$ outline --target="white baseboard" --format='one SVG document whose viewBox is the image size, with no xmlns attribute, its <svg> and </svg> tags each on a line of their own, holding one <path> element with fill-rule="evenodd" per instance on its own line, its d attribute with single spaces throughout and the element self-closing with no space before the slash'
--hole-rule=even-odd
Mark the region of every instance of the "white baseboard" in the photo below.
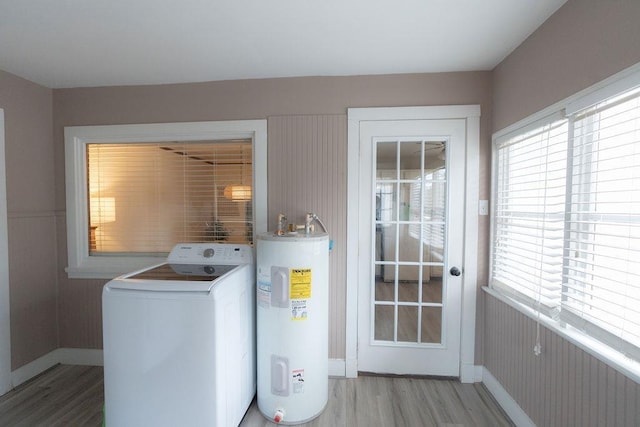
<svg viewBox="0 0 640 427">
<path fill-rule="evenodd" d="M 328 369 L 328 373 L 330 377 L 345 377 L 346 370 L 345 369 L 345 359 L 329 359 Z"/>
<path fill-rule="evenodd" d="M 11 372 L 11 376 L 12 386 L 15 387 L 25 382 L 52 367 L 59 363 L 57 356 L 57 349 L 50 352 L 27 364 L 22 366 Z"/>
<path fill-rule="evenodd" d="M 69 365 L 103 366 L 104 362 L 102 349 L 92 349 L 70 348 L 60 348 L 55 351 L 58 352 L 59 363 Z"/>
<path fill-rule="evenodd" d="M 476 365 L 475 368 L 475 381 L 473 382 L 482 382 L 483 380 L 483 376 L 484 368 L 485 367 Z"/>
<path fill-rule="evenodd" d="M 348 378 L 357 378 L 358 374 L 357 365 L 357 359 L 347 359 L 345 362 L 345 376 Z"/>
<path fill-rule="evenodd" d="M 482 382 L 493 396 L 501 407 L 518 427 L 536 427 L 535 423 L 527 415 L 513 398 L 509 394 L 492 374 L 486 369 L 486 368 L 482 368 Z"/>
<path fill-rule="evenodd" d="M 482 367 L 474 365 L 466 365 L 462 364 L 461 367 L 460 378 L 460 382 L 465 383 L 474 383 L 482 381 Z"/>
<path fill-rule="evenodd" d="M 52 367 L 59 364 L 102 366 L 103 362 L 102 350 L 98 349 L 62 348 L 58 348 L 15 370 L 11 374 L 12 387 L 16 387 Z"/>
</svg>

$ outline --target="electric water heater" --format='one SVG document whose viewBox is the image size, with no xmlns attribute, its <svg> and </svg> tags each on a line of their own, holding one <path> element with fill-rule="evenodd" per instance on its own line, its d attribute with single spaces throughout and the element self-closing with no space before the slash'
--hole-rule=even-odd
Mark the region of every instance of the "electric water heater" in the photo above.
<svg viewBox="0 0 640 427">
<path fill-rule="evenodd" d="M 327 233 L 264 233 L 257 237 L 257 398 L 259 410 L 267 418 L 280 424 L 301 424 L 314 418 L 322 412 L 328 402 L 328 286 L 329 238 Z"/>
</svg>

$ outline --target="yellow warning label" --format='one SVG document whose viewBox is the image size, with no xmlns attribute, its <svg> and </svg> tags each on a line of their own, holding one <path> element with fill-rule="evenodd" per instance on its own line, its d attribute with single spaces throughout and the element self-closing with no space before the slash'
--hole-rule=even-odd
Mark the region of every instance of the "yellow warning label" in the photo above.
<svg viewBox="0 0 640 427">
<path fill-rule="evenodd" d="M 290 299 L 307 299 L 311 298 L 311 268 L 303 268 L 301 269 L 290 269 Z"/>
</svg>

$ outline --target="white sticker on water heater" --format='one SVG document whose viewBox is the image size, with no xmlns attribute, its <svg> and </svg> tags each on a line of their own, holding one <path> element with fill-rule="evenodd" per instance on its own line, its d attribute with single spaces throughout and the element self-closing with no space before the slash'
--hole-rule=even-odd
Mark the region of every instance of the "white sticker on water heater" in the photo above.
<svg viewBox="0 0 640 427">
<path fill-rule="evenodd" d="M 298 369 L 292 371 L 292 390 L 294 394 L 297 394 L 304 393 L 304 369 Z"/>
<path fill-rule="evenodd" d="M 259 307 L 268 308 L 270 307 L 271 295 L 271 282 L 258 281 L 257 290 L 257 303 Z"/>
<path fill-rule="evenodd" d="M 304 320 L 308 320 L 308 305 L 307 300 L 291 300 L 291 320 L 297 321 Z"/>
</svg>

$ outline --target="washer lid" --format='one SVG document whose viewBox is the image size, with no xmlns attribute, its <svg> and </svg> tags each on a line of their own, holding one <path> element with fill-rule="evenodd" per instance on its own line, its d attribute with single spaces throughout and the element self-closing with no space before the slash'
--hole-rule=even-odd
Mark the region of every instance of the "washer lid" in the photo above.
<svg viewBox="0 0 640 427">
<path fill-rule="evenodd" d="M 122 276 L 111 281 L 106 286 L 111 289 L 141 290 L 148 291 L 170 291 L 193 292 L 209 292 L 214 285 L 216 280 L 229 273 L 245 266 L 231 265 L 209 265 L 164 263 L 147 269 Z"/>
</svg>

